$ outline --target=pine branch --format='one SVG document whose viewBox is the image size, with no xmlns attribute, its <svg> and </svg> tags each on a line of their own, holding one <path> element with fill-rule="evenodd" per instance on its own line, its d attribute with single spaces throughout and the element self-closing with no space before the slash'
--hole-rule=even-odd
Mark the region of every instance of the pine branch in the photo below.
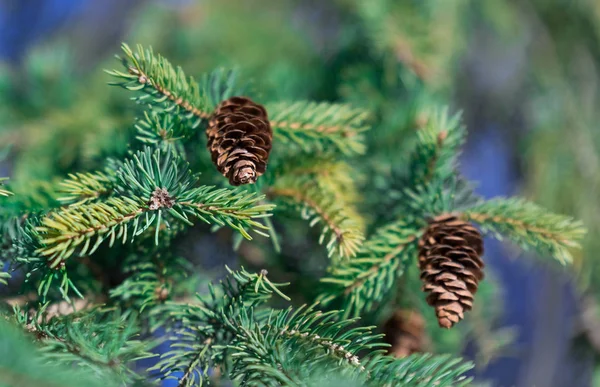
<svg viewBox="0 0 600 387">
<path fill-rule="evenodd" d="M 117 70 L 107 71 L 107 73 L 123 81 L 114 84 L 131 91 L 143 93 L 133 99 L 140 104 L 145 104 L 171 115 L 178 116 L 180 120 L 190 123 L 192 128 L 197 128 L 201 121 L 209 118 L 217 104 L 221 101 L 234 95 L 240 95 L 244 93 L 245 87 L 237 85 L 237 72 L 219 69 L 204 75 L 199 84 L 194 78 L 186 76 L 180 67 L 175 68 L 162 56 L 154 53 L 151 48 L 146 49 L 138 45 L 136 53 L 127 44 L 123 44 L 122 49 L 125 55 L 121 60 L 127 71 L 126 73 Z"/>
<path fill-rule="evenodd" d="M 156 216 L 151 214 L 143 218 L 149 211 L 141 201 L 127 198 L 109 198 L 105 203 L 94 203 L 52 212 L 42 219 L 42 225 L 35 229 L 40 233 L 43 246 L 36 252 L 48 258 L 50 267 L 56 268 L 77 251 L 78 255 L 93 254 L 103 241 L 109 238 L 111 247 L 117 239 L 122 239 L 125 244 L 129 234 L 132 239 L 150 227 L 153 223 Z M 133 231 L 130 230 L 130 223 L 133 223 Z"/>
<path fill-rule="evenodd" d="M 105 311 L 96 308 L 82 313 L 69 315 L 63 318 L 56 318 L 45 324 L 37 327 L 38 334 L 43 333 L 44 337 L 42 341 L 44 348 L 45 357 L 51 362 L 72 364 L 98 374 L 117 374 L 122 380 L 130 383 L 134 380 L 141 378 L 131 368 L 133 362 L 138 360 L 156 356 L 149 351 L 157 344 L 154 340 L 139 341 L 139 324 L 134 317 L 124 317 L 115 312 Z"/>
<path fill-rule="evenodd" d="M 378 342 L 382 335 L 374 335 L 369 327 L 353 327 L 356 319 L 340 320 L 338 311 L 320 312 L 313 307 L 305 308 L 301 307 L 295 311 L 291 308 L 272 312 L 264 322 L 256 318 L 251 309 L 244 309 L 233 319 L 227 319 L 228 328 L 237 333 L 229 347 L 233 363 L 229 376 L 243 385 L 270 385 L 312 386 L 319 382 L 325 385 L 345 379 L 357 385 L 372 386 L 416 386 L 435 385 L 446 386 L 465 385 L 470 382 L 462 374 L 472 368 L 472 364 L 446 356 L 417 355 L 404 359 L 397 359 L 382 355 L 381 348 L 387 345 Z M 372 351 L 360 359 L 359 352 Z"/>
<path fill-rule="evenodd" d="M 511 199 L 498 198 L 472 206 L 462 213 L 463 218 L 479 224 L 484 231 L 492 233 L 496 238 L 501 239 L 503 235 L 515 243 L 526 249 L 532 247 L 542 254 L 548 253 L 563 264 L 569 263 L 573 260 L 569 249 L 579 247 L 579 241 L 584 237 L 586 230 L 582 223 L 566 216 L 551 213 L 545 209 L 534 204 L 518 198 Z"/>
<path fill-rule="evenodd" d="M 277 177 L 274 183 L 267 191 L 268 197 L 298 210 L 304 220 L 308 220 L 311 227 L 319 223 L 323 224 L 319 244 L 326 243 L 329 258 L 336 254 L 344 259 L 354 256 L 360 247 L 364 238 L 362 230 L 363 226 L 363 220 L 348 202 L 341 200 L 344 195 L 336 190 L 344 185 L 333 182 L 328 178 L 326 168 L 314 175 L 310 173 L 303 174 L 295 169 L 291 169 L 284 175 Z"/>
<path fill-rule="evenodd" d="M 0 285 L 6 285 L 8 284 L 8 280 L 12 277 L 10 273 L 6 272 L 2 271 L 4 272 L 0 272 Z M 3 267 L 4 265 L 4 264 L 1 260 L 0 263 Z"/>
<path fill-rule="evenodd" d="M 418 219 L 428 218 L 439 214 L 458 211 L 462 208 L 468 207 L 480 202 L 481 198 L 473 192 L 473 187 L 461 175 L 455 175 L 443 180 L 438 178 L 434 179 L 425 185 L 420 185 L 410 188 L 404 188 L 401 193 L 396 213 L 409 214 Z"/>
<path fill-rule="evenodd" d="M 55 268 L 51 268 L 46 258 L 38 252 L 45 246 L 41 243 L 42 237 L 38 230 L 42 223 L 42 216 L 37 214 L 29 214 L 14 219 L 10 228 L 6 230 L 4 236 L 10 238 L 10 242 L 6 248 L 0 250 L 0 253 L 3 259 L 10 263 L 9 270 L 18 271 L 26 271 L 30 274 L 25 277 L 23 292 L 30 288 L 35 289 L 40 296 L 45 300 L 53 284 L 58 284 L 58 289 L 63 298 L 68 301 L 70 300 L 68 295 L 70 290 L 83 297 L 70 279 L 63 265 L 60 265 Z"/>
<path fill-rule="evenodd" d="M 124 381 L 130 381 L 127 385 L 148 386 L 144 383 L 134 382 L 138 378 L 125 369 L 125 364 L 140 354 L 141 344 L 128 340 L 124 343 L 121 334 L 125 330 L 113 325 L 106 325 L 106 327 L 115 331 L 98 330 L 102 325 L 92 326 L 83 321 L 78 324 L 72 322 L 62 326 L 57 321 L 52 328 L 60 330 L 60 338 L 50 332 L 50 328 L 39 331 L 31 331 L 35 336 L 26 336 L 15 327 L 0 318 L 0 384 L 10 386 L 36 387 L 81 386 L 99 386 L 115 387 L 123 385 Z M 107 354 L 111 352 L 112 363 L 101 366 L 97 364 L 97 354 Z M 36 336 L 42 348 L 35 347 L 30 340 Z M 75 340 L 83 346 L 77 348 L 71 340 Z M 90 345 L 104 343 L 92 349 Z M 117 350 L 116 346 L 122 346 L 123 352 Z M 109 342 L 102 341 L 108 338 L 115 341 Z M 91 337 L 96 337 L 89 342 L 86 340 Z M 94 355 L 86 351 L 92 350 Z M 133 351 L 138 354 L 133 357 Z M 123 365 L 119 361 L 126 361 Z M 76 363 L 79 367 L 72 367 Z"/>
<path fill-rule="evenodd" d="M 351 204 L 357 203 L 363 200 L 357 188 L 357 182 L 363 179 L 361 172 L 351 166 L 347 163 L 334 158 L 322 157 L 313 157 L 307 158 L 304 154 L 297 157 L 287 158 L 280 167 L 274 170 L 271 185 L 275 185 L 280 178 L 294 178 L 309 182 L 319 187 L 321 191 L 326 192 L 340 201 Z M 356 214 L 357 218 L 361 216 Z"/>
<path fill-rule="evenodd" d="M 258 274 L 251 274 L 242 269 L 238 271 L 232 271 L 228 269 L 229 275 L 221 282 L 219 287 L 209 286 L 209 294 L 206 301 L 199 297 L 196 304 L 180 304 L 168 302 L 163 309 L 158 309 L 154 312 L 159 316 L 159 320 L 155 327 L 165 324 L 165 316 L 181 323 L 175 329 L 177 343 L 173 344 L 170 351 L 162 355 L 160 362 L 149 371 L 159 371 L 162 379 L 177 378 L 172 374 L 180 371 L 184 375 L 179 378 L 178 386 L 187 387 L 201 385 L 207 375 L 206 372 L 214 361 L 223 360 L 223 345 L 227 345 L 233 338 L 235 332 L 230 329 L 225 322 L 226 316 L 233 317 L 242 309 L 261 305 L 267 301 L 276 293 L 287 299 L 279 288 L 287 284 L 275 284 L 269 281 L 264 270 Z"/>
<path fill-rule="evenodd" d="M 404 221 L 399 221 L 381 228 L 363 245 L 356 258 L 331 266 L 329 276 L 320 280 L 326 285 L 317 299 L 324 305 L 328 305 L 336 301 L 341 303 L 340 308 L 344 310 L 344 319 L 350 316 L 356 317 L 372 309 L 383 299 L 387 296 L 393 287 L 397 278 L 402 275 L 406 267 L 413 258 L 416 247 L 416 241 L 420 233 L 419 229 Z"/>
<path fill-rule="evenodd" d="M 179 116 L 170 114 L 163 112 L 149 111 L 145 111 L 143 117 L 137 120 L 135 127 L 137 134 L 136 138 L 144 144 L 158 147 L 164 151 L 168 151 L 173 150 L 170 148 L 175 148 L 181 152 L 182 144 L 181 140 L 188 139 L 192 133 L 191 129 Z"/>
<path fill-rule="evenodd" d="M 111 298 L 119 301 L 121 305 L 137 309 L 140 313 L 147 309 L 163 303 L 172 298 L 175 285 L 181 283 L 185 280 L 189 263 L 182 258 L 174 256 L 164 249 L 160 249 L 156 251 L 150 251 L 129 255 L 123 265 L 123 271 L 127 278 L 118 286 L 111 289 L 109 294 Z"/>
<path fill-rule="evenodd" d="M 154 53 L 151 48 L 145 49 L 138 44 L 136 53 L 126 44 L 122 44 L 122 49 L 125 55 L 121 60 L 128 73 L 115 70 L 106 72 L 124 81 L 113 83 L 131 91 L 141 91 L 143 95 L 133 98 L 139 103 L 143 103 L 180 116 L 186 120 L 194 120 L 191 126 L 196 127 L 202 119 L 206 119 L 210 114 L 211 110 L 202 96 L 198 84 L 194 78 L 186 76 L 180 67 L 174 68 L 167 59 Z"/>
<path fill-rule="evenodd" d="M 115 196 L 104 201 L 58 210 L 50 213 L 43 218 L 42 223 L 36 230 L 41 234 L 42 247 L 36 251 L 50 260 L 50 267 L 55 268 L 62 264 L 67 258 L 76 253 L 80 256 L 93 253 L 107 238 L 111 247 L 118 238 L 125 243 L 129 237 L 133 239 L 152 226 L 155 225 L 155 241 L 157 245 L 162 222 L 169 226 L 167 215 L 191 225 L 190 217 L 198 218 L 210 224 L 227 225 L 238 231 L 248 239 L 252 239 L 247 228 L 264 235 L 259 229 L 267 228 L 254 219 L 266 216 L 273 207 L 269 205 L 254 205 L 263 198 L 255 195 L 233 190 L 204 186 L 192 188 L 198 180 L 190 171 L 187 162 L 170 152 L 153 151 L 147 147 L 119 165 L 116 174 Z"/>
<path fill-rule="evenodd" d="M 61 182 L 61 188 L 59 192 L 68 195 L 57 199 L 62 203 L 67 204 L 73 207 L 88 203 L 110 195 L 114 188 L 114 179 L 109 178 L 107 174 L 98 171 L 91 173 L 81 173 L 69 174 L 69 178 Z"/>
<path fill-rule="evenodd" d="M 409 357 L 398 359 L 386 356 L 380 356 L 376 355 L 370 358 L 364 363 L 365 369 L 370 372 L 369 386 L 397 386 L 410 387 L 433 386 L 451 386 L 456 387 L 469 385 L 471 380 L 462 374 L 473 368 L 473 364 L 469 362 L 464 362 L 459 358 L 454 358 L 448 355 L 415 354 Z"/>
<path fill-rule="evenodd" d="M 257 321 L 251 310 L 245 309 L 234 319 L 227 319 L 228 327 L 237 333 L 234 340 L 228 347 L 232 352 L 233 363 L 230 376 L 235 380 L 239 380 L 242 385 L 254 385 L 258 382 L 268 385 L 307 385 L 305 380 L 311 376 L 312 368 L 327 365 L 330 372 L 349 367 L 358 372 L 365 370 L 357 354 L 359 350 L 379 348 L 383 345 L 375 341 L 381 336 L 371 334 L 371 328 L 349 328 L 356 320 L 336 321 L 337 311 L 324 313 L 309 307 L 295 310 L 290 308 L 272 313 L 264 323 Z"/>
<path fill-rule="evenodd" d="M 196 134 L 188 124 L 186 119 L 169 111 L 145 111 L 143 117 L 137 121 L 135 127 L 138 134 L 136 138 L 145 144 L 158 146 L 165 150 L 170 147 L 176 147 L 180 152 L 184 141 L 191 139 Z M 204 74 L 199 84 L 199 90 L 209 113 L 213 111 L 220 102 L 234 96 L 244 95 L 247 87 L 239 85 L 238 78 L 238 72 L 234 70 L 217 69 L 209 73 Z M 207 118 L 209 114 L 202 114 L 202 118 Z"/>
<path fill-rule="evenodd" d="M 457 160 L 460 154 L 460 150 L 466 138 L 466 128 L 462 125 L 460 112 L 450 117 L 447 107 L 432 110 L 426 114 L 427 120 L 425 126 L 419 129 L 417 133 L 418 137 L 417 144 L 411 155 L 408 166 L 409 183 L 413 186 L 425 184 L 435 179 L 445 180 L 455 174 Z"/>
<path fill-rule="evenodd" d="M 347 105 L 309 102 L 296 102 L 294 103 L 279 103 L 267 105 L 270 122 L 277 140 L 284 144 L 292 144 L 307 152 L 329 152 L 334 150 L 346 155 L 364 154 L 365 149 L 363 132 L 369 128 L 364 123 L 368 114 L 362 110 L 352 108 Z"/>
</svg>

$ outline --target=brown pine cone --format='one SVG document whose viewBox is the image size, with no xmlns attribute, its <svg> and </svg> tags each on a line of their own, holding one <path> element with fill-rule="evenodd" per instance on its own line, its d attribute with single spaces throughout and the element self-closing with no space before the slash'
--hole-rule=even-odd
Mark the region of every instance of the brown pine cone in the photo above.
<svg viewBox="0 0 600 387">
<path fill-rule="evenodd" d="M 405 357 L 415 353 L 423 352 L 425 345 L 425 322 L 422 316 L 414 310 L 398 310 L 387 320 L 383 327 L 385 336 L 384 340 L 392 346 L 388 350 L 389 354 L 399 358 Z"/>
<path fill-rule="evenodd" d="M 420 276 L 423 283 L 423 291 L 428 293 L 427 300 L 428 304 L 435 307 L 439 325 L 445 328 L 449 328 L 464 318 L 464 311 L 472 308 L 474 296 L 478 288 L 478 282 L 484 278 L 483 272 L 484 264 L 481 258 L 483 251 L 483 242 L 480 232 L 469 223 L 462 220 L 451 214 L 444 214 L 431 220 L 428 228 L 419 242 L 419 265 L 421 272 Z"/>
<path fill-rule="evenodd" d="M 265 172 L 268 159 L 272 144 L 272 132 L 266 110 L 260 105 L 245 97 L 231 97 L 218 105 L 210 120 L 206 133 L 208 140 L 207 146 L 211 153 L 212 160 L 219 172 L 229 179 L 230 184 L 237 186 L 242 184 L 255 183 L 257 178 Z"/>
</svg>

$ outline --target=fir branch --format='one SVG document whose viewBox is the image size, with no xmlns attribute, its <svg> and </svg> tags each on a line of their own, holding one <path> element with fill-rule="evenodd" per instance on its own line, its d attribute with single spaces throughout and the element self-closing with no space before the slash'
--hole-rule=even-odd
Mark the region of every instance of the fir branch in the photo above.
<svg viewBox="0 0 600 387">
<path fill-rule="evenodd" d="M 81 367 L 88 368 L 96 373 L 116 373 L 126 381 L 131 381 L 140 377 L 129 367 L 134 361 L 156 356 L 149 351 L 156 343 L 152 340 L 142 342 L 137 339 L 139 335 L 139 327 L 135 317 L 124 318 L 115 313 L 110 313 L 106 316 L 99 311 L 86 311 L 86 314 L 77 316 L 71 315 L 61 321 L 53 320 L 52 328 L 46 327 L 45 331 L 49 336 L 43 340 L 46 357 L 49 361 L 70 363 Z"/>
<path fill-rule="evenodd" d="M 211 110 L 202 96 L 198 84 L 194 78 L 186 76 L 180 67 L 174 68 L 167 59 L 154 53 L 152 48 L 145 49 L 139 44 L 135 53 L 127 44 L 122 44 L 122 49 L 125 55 L 121 60 L 128 73 L 115 70 L 106 72 L 124 81 L 113 83 L 131 91 L 141 91 L 144 95 L 133 98 L 139 103 L 145 103 L 170 113 L 177 115 L 186 120 L 194 120 L 191 127 L 197 127 L 200 121 L 209 117 Z"/>
<path fill-rule="evenodd" d="M 169 148 L 176 147 L 181 151 L 181 140 L 187 139 L 192 133 L 189 126 L 178 116 L 165 113 L 166 112 L 145 111 L 143 117 L 137 120 L 135 127 L 137 132 L 136 139 L 145 144 L 159 147 L 165 151 L 172 150 Z"/>
<path fill-rule="evenodd" d="M 358 250 L 364 238 L 362 230 L 363 223 L 357 212 L 352 210 L 351 205 L 339 199 L 344 193 L 337 194 L 327 189 L 322 189 L 326 184 L 327 176 L 319 175 L 297 175 L 293 169 L 287 174 L 278 177 L 273 185 L 267 191 L 267 196 L 284 204 L 298 209 L 303 219 L 308 220 L 311 227 L 319 223 L 323 224 L 319 244 L 325 243 L 330 258 L 336 254 L 343 258 L 348 258 L 354 256 Z"/>
<path fill-rule="evenodd" d="M 296 102 L 294 103 L 279 103 L 267 105 L 270 122 L 277 140 L 285 144 L 294 144 L 304 151 L 328 152 L 334 150 L 347 155 L 363 154 L 365 149 L 363 132 L 369 128 L 364 123 L 368 114 L 362 110 L 352 108 L 347 105 L 309 102 Z"/>
<path fill-rule="evenodd" d="M 129 234 L 133 238 L 141 233 L 151 226 L 155 219 L 155 215 L 151 214 L 143 219 L 141 217 L 149 211 L 141 201 L 127 198 L 109 198 L 106 202 L 94 203 L 52 212 L 42 219 L 42 225 L 36 228 L 40 234 L 43 245 L 36 252 L 48 258 L 50 267 L 56 268 L 69 257 L 79 248 L 78 255 L 93 254 L 103 241 L 109 238 L 111 247 L 117 239 L 123 239 L 124 244 Z M 133 223 L 133 231 L 129 231 L 130 223 Z"/>
<path fill-rule="evenodd" d="M 113 70 L 106 73 L 123 80 L 112 84 L 117 85 L 131 91 L 144 93 L 134 98 L 136 102 L 148 105 L 173 116 L 177 116 L 183 122 L 191 122 L 191 127 L 196 129 L 200 122 L 209 118 L 217 104 L 223 100 L 235 95 L 242 95 L 245 91 L 245 86 L 238 85 L 237 78 L 237 71 L 231 70 L 218 69 L 203 76 L 199 83 L 193 77 L 187 77 L 180 67 L 175 68 L 162 56 L 154 53 L 151 48 L 146 49 L 138 45 L 136 53 L 127 44 L 123 44 L 122 49 L 125 55 L 121 60 L 127 72 Z"/>
<path fill-rule="evenodd" d="M 239 232 L 247 239 L 252 239 L 247 229 L 253 230 L 261 235 L 267 235 L 259 230 L 268 228 L 254 219 L 270 216 L 269 212 L 273 209 L 273 205 L 259 204 L 263 198 L 253 193 L 248 193 L 239 189 L 233 190 L 224 188 L 220 189 L 210 186 L 202 186 L 193 188 L 197 183 L 197 177 L 191 173 L 188 163 L 172 151 L 164 152 L 156 149 L 153 153 L 150 148 L 145 148 L 123 163 L 121 168 L 116 173 L 121 184 L 115 190 L 120 194 L 135 197 L 148 197 L 148 208 L 154 210 L 167 209 L 169 214 L 178 219 L 190 225 L 189 216 L 196 217 L 209 224 L 216 224 L 220 226 L 228 225 Z"/>
<path fill-rule="evenodd" d="M 0 178 L 0 196 L 10 196 L 12 193 L 9 191 L 1 188 L 3 184 L 3 182 L 7 180 L 9 178 Z"/>
<path fill-rule="evenodd" d="M 258 382 L 268 385 L 276 385 L 280 383 L 297 386 L 306 385 L 306 379 L 311 376 L 311 369 L 326 364 L 331 372 L 348 367 L 352 368 L 357 372 L 364 370 L 357 355 L 359 349 L 371 349 L 383 346 L 375 341 L 381 336 L 371 334 L 370 328 L 350 328 L 354 320 L 337 321 L 335 317 L 338 312 L 334 311 L 323 313 L 311 307 L 294 310 L 290 308 L 272 313 L 264 323 L 256 320 L 252 310 L 244 309 L 233 319 L 226 320 L 229 328 L 237 334 L 228 348 L 232 351 L 233 362 L 230 376 L 235 380 L 239 380 L 242 385 L 254 385 Z"/>
<path fill-rule="evenodd" d="M 399 207 L 397 212 L 405 214 L 409 214 L 413 217 L 419 219 L 429 218 L 439 214 L 457 211 L 481 202 L 481 198 L 473 192 L 473 186 L 460 175 L 454 175 L 444 180 L 436 178 L 425 185 L 420 185 L 410 188 L 404 188 L 401 193 Z"/>
<path fill-rule="evenodd" d="M 163 303 L 172 298 L 174 285 L 183 282 L 186 277 L 186 270 L 190 267 L 184 259 L 172 255 L 160 249 L 160 251 L 144 253 L 135 253 L 126 258 L 123 271 L 127 278 L 118 286 L 111 289 L 109 293 L 111 298 L 119 300 L 121 304 L 137 310 L 141 313 L 146 309 Z"/>
<path fill-rule="evenodd" d="M 219 287 L 209 286 L 209 294 L 207 300 L 199 297 L 196 304 L 180 304 L 168 301 L 164 307 L 153 312 L 160 317 L 154 328 L 165 324 L 165 315 L 170 320 L 180 321 L 180 326 L 175 328 L 177 342 L 171 346 L 171 350 L 161 356 L 161 360 L 150 370 L 160 372 L 162 379 L 174 378 L 173 372 L 182 372 L 183 376 L 179 380 L 179 387 L 189 387 L 201 384 L 206 376 L 206 372 L 215 359 L 222 359 L 223 353 L 222 345 L 227 345 L 236 333 L 229 328 L 224 320 L 226 315 L 232 318 L 244 308 L 254 307 L 264 303 L 275 293 L 287 299 L 279 288 L 287 284 L 275 284 L 269 281 L 265 269 L 258 274 L 249 273 L 243 269 L 234 272 L 228 268 L 229 274 L 221 283 Z"/>
<path fill-rule="evenodd" d="M 255 204 L 261 202 L 264 196 L 259 196 L 254 193 L 248 193 L 244 191 L 232 190 L 224 188 L 220 189 L 216 189 L 213 187 L 200 187 L 191 191 L 177 203 L 182 209 L 184 213 L 198 218 L 209 224 L 226 225 L 236 230 L 247 239 L 253 239 L 246 229 L 250 229 L 259 234 L 268 237 L 268 234 L 262 231 L 267 229 L 267 227 L 254 219 L 258 219 L 269 216 L 274 207 L 272 204 Z"/>
<path fill-rule="evenodd" d="M 379 229 L 363 246 L 356 257 L 348 261 L 331 266 L 329 276 L 320 280 L 326 285 L 317 299 L 324 305 L 328 305 L 335 301 L 341 302 L 341 307 L 344 311 L 344 318 L 350 316 L 355 317 L 374 308 L 380 301 L 386 297 L 393 287 L 397 278 L 403 274 L 406 266 L 415 254 L 416 243 L 421 231 L 405 221 L 398 221 Z"/>
<path fill-rule="evenodd" d="M 365 368 L 369 371 L 370 375 L 368 382 L 368 386 L 397 386 L 410 387 L 433 386 L 451 386 L 456 387 L 469 385 L 471 380 L 463 375 L 468 371 L 473 368 L 473 364 L 469 362 L 464 362 L 459 358 L 454 358 L 448 355 L 415 354 L 405 358 L 397 359 L 387 356 L 376 355 L 369 357 L 365 363 Z"/>
<path fill-rule="evenodd" d="M 188 162 L 171 150 L 163 151 L 159 149 L 154 150 L 146 146 L 143 150 L 136 152 L 122 163 L 115 163 L 118 168 L 115 172 L 117 179 L 115 190 L 116 194 L 120 196 L 147 198 L 149 204 L 158 189 L 166 191 L 161 203 L 154 203 L 154 207 L 161 207 L 171 208 L 176 200 L 183 196 L 197 185 L 198 177 L 191 172 Z"/>
<path fill-rule="evenodd" d="M 0 271 L 0 285 L 6 285 L 8 284 L 8 280 L 12 277 L 10 273 L 2 271 L 1 273 Z M 0 265 L 1 263 L 3 267 L 4 266 L 2 261 L 0 261 Z"/>
<path fill-rule="evenodd" d="M 107 377 L 117 376 L 122 383 L 130 384 L 137 380 L 143 380 L 142 376 L 137 374 L 131 367 L 134 361 L 156 356 L 149 351 L 157 344 L 156 340 L 141 341 L 137 339 L 140 333 L 139 322 L 135 316 L 129 313 L 122 315 L 117 311 L 100 307 L 90 308 L 73 313 L 59 315 L 51 314 L 47 304 L 40 307 L 35 315 L 25 318 L 19 318 L 21 324 L 27 321 L 26 329 L 35 334 L 42 347 L 42 352 L 46 361 L 55 364 L 70 364 L 86 369 L 95 374 Z"/>
<path fill-rule="evenodd" d="M 272 385 L 311 386 L 319 382 L 346 380 L 366 386 L 427 386 L 431 385 L 450 386 L 464 386 L 470 382 L 463 374 L 472 368 L 472 364 L 448 356 L 416 355 L 401 360 L 382 355 L 380 348 L 387 346 L 378 341 L 382 335 L 373 334 L 370 327 L 352 327 L 357 319 L 338 320 L 339 312 L 335 311 L 324 313 L 314 309 L 301 307 L 295 311 L 291 308 L 272 312 L 264 322 L 256 319 L 251 309 L 242 309 L 236 318 L 227 320 L 228 327 L 237 333 L 229 347 L 233 362 L 229 376 L 243 385 Z M 358 352 L 368 350 L 372 351 L 360 359 Z"/>
<path fill-rule="evenodd" d="M 137 121 L 135 127 L 137 134 L 136 138 L 144 144 L 158 146 L 165 150 L 171 147 L 176 147 L 180 152 L 183 144 L 182 140 L 188 140 L 197 133 L 188 124 L 186 119 L 177 114 L 174 114 L 170 111 L 145 111 L 144 116 Z M 244 95 L 247 87 L 239 85 L 238 78 L 238 72 L 235 70 L 227 70 L 220 68 L 209 73 L 205 73 L 199 83 L 199 89 L 201 93 L 201 97 L 207 107 L 209 113 L 213 111 L 220 102 L 234 96 Z M 205 113 L 201 115 L 203 119 L 208 118 L 209 114 Z"/>
<path fill-rule="evenodd" d="M 445 180 L 454 175 L 456 168 L 456 163 L 460 153 L 460 149 L 466 138 L 466 128 L 462 125 L 460 112 L 450 117 L 448 107 L 433 109 L 426 114 L 427 118 L 425 126 L 419 129 L 417 133 L 418 137 L 416 146 L 411 155 L 408 165 L 409 182 L 413 186 L 425 184 L 435 179 Z"/>
<path fill-rule="evenodd" d="M 548 253 L 560 262 L 564 264 L 572 262 L 572 257 L 569 249 L 579 247 L 579 241 L 584 237 L 586 230 L 582 223 L 569 217 L 552 213 L 543 208 L 519 198 L 510 199 L 496 198 L 473 206 L 465 210 L 462 214 L 463 218 L 479 224 L 484 232 L 489 232 L 499 239 L 504 235 L 510 240 L 524 248 L 532 247 L 542 254 Z"/>
<path fill-rule="evenodd" d="M 116 173 L 115 195 L 104 202 L 97 202 L 58 210 L 50 213 L 43 218 L 42 223 L 36 230 L 41 234 L 42 247 L 36 251 L 50 260 L 50 267 L 55 268 L 76 252 L 80 255 L 93 254 L 104 240 L 109 239 L 111 247 L 118 238 L 125 243 L 129 235 L 132 240 L 155 224 L 155 241 L 157 245 L 162 222 L 168 226 L 168 219 L 162 215 L 167 215 L 191 225 L 190 217 L 198 218 L 209 224 L 227 225 L 238 231 L 247 239 L 252 239 L 247 229 L 266 235 L 258 230 L 267 228 L 255 219 L 267 216 L 274 206 L 268 205 L 256 205 L 262 198 L 253 193 L 249 194 L 240 191 L 204 186 L 193 188 L 198 179 L 191 172 L 187 162 L 172 152 L 153 151 L 148 147 L 118 165 Z M 130 225 L 134 229 L 130 233 Z"/>
<path fill-rule="evenodd" d="M 276 184 L 280 179 L 295 178 L 317 186 L 323 191 L 336 198 L 336 200 L 351 204 L 359 203 L 362 199 L 362 195 L 358 192 L 357 183 L 364 178 L 361 172 L 347 163 L 333 157 L 307 157 L 303 154 L 291 158 L 287 158 L 279 165 L 275 167 L 271 175 L 270 185 Z M 361 216 L 356 214 L 357 221 Z"/>
<path fill-rule="evenodd" d="M 100 171 L 91 173 L 81 173 L 69 174 L 69 178 L 61 182 L 61 188 L 59 192 L 68 195 L 57 199 L 63 203 L 68 204 L 73 207 L 88 203 L 94 201 L 111 194 L 114 188 L 114 180 L 106 174 Z"/>
<path fill-rule="evenodd" d="M 68 363 L 49 362 L 44 353 L 34 346 L 29 337 L 25 336 L 18 328 L 0 318 L 0 385 L 30 387 L 77 387 L 84 385 L 91 387 L 116 387 L 122 385 L 117 376 L 113 374 L 105 374 L 100 375 L 75 367 Z"/>
<path fill-rule="evenodd" d="M 45 247 L 41 241 L 43 238 L 38 229 L 42 224 L 44 216 L 37 214 L 27 214 L 15 220 L 12 226 L 5 235 L 10 237 L 11 242 L 8 248 L 0 250 L 3 257 L 7 258 L 10 263 L 10 270 L 19 271 L 25 270 L 29 273 L 25 278 L 23 291 L 30 289 L 34 291 L 34 288 L 44 301 L 52 288 L 52 284 L 58 284 L 57 289 L 65 300 L 70 301 L 69 294 L 71 290 L 82 298 L 81 294 L 69 277 L 64 265 L 60 263 L 52 269 L 48 263 L 48 259 L 39 252 Z"/>
</svg>

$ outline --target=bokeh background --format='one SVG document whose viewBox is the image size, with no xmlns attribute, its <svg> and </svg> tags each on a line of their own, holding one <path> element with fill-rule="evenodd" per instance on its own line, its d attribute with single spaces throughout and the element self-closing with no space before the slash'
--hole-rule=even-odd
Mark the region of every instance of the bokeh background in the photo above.
<svg viewBox="0 0 600 387">
<path fill-rule="evenodd" d="M 134 111 L 120 90 L 106 86 L 110 79 L 102 70 L 115 67 L 120 43 L 149 45 L 194 76 L 218 67 L 237 67 L 265 98 L 344 101 L 371 108 L 374 113 L 374 145 L 395 154 L 407 149 L 401 135 L 418 124 L 420 107 L 433 102 L 449 104 L 453 110 L 462 110 L 470 135 L 462 157 L 462 173 L 479 183 L 477 191 L 485 197 L 520 194 L 556 212 L 582 219 L 590 231 L 572 269 L 566 270 L 540 257 L 525 257 L 511 246 L 488 240 L 486 258 L 495 285 L 489 302 L 497 306 L 497 314 L 484 318 L 465 334 L 435 333 L 436 349 L 460 352 L 476 361 L 475 380 L 495 386 L 600 386 L 597 362 L 600 351 L 600 313 L 596 307 L 600 294 L 599 239 L 600 217 L 600 4 L 599 0 L 419 0 L 0 0 L 0 176 L 10 176 L 13 190 L 40 192 L 30 200 L 44 201 L 43 182 L 74 168 L 92 169 L 107 155 L 126 152 L 123 128 L 132 126 Z"/>
</svg>

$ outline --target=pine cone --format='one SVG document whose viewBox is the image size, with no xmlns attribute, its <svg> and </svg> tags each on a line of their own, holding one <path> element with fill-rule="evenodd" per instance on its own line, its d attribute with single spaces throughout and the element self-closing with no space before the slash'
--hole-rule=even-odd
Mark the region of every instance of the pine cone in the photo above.
<svg viewBox="0 0 600 387">
<path fill-rule="evenodd" d="M 255 183 L 257 178 L 264 173 L 272 145 L 272 132 L 266 110 L 260 105 L 245 97 L 232 97 L 219 104 L 210 120 L 206 133 L 208 140 L 207 145 L 211 153 L 212 160 L 219 172 L 229 179 L 230 184 L 237 186 L 242 184 Z"/>
<path fill-rule="evenodd" d="M 388 353 L 399 358 L 405 357 L 415 353 L 423 352 L 425 345 L 425 322 L 422 316 L 417 312 L 410 310 L 397 310 L 386 322 L 383 327 L 386 342 L 392 346 L 388 349 Z"/>
<path fill-rule="evenodd" d="M 483 251 L 483 241 L 480 233 L 475 227 L 451 214 L 444 214 L 433 219 L 419 243 L 419 265 L 421 272 L 420 276 L 423 283 L 423 291 L 428 293 L 427 300 L 428 304 L 435 307 L 439 325 L 445 328 L 449 328 L 464 318 L 464 311 L 472 308 L 474 296 L 478 288 L 478 282 L 484 278 L 483 272 L 484 264 L 481 258 Z"/>
</svg>

